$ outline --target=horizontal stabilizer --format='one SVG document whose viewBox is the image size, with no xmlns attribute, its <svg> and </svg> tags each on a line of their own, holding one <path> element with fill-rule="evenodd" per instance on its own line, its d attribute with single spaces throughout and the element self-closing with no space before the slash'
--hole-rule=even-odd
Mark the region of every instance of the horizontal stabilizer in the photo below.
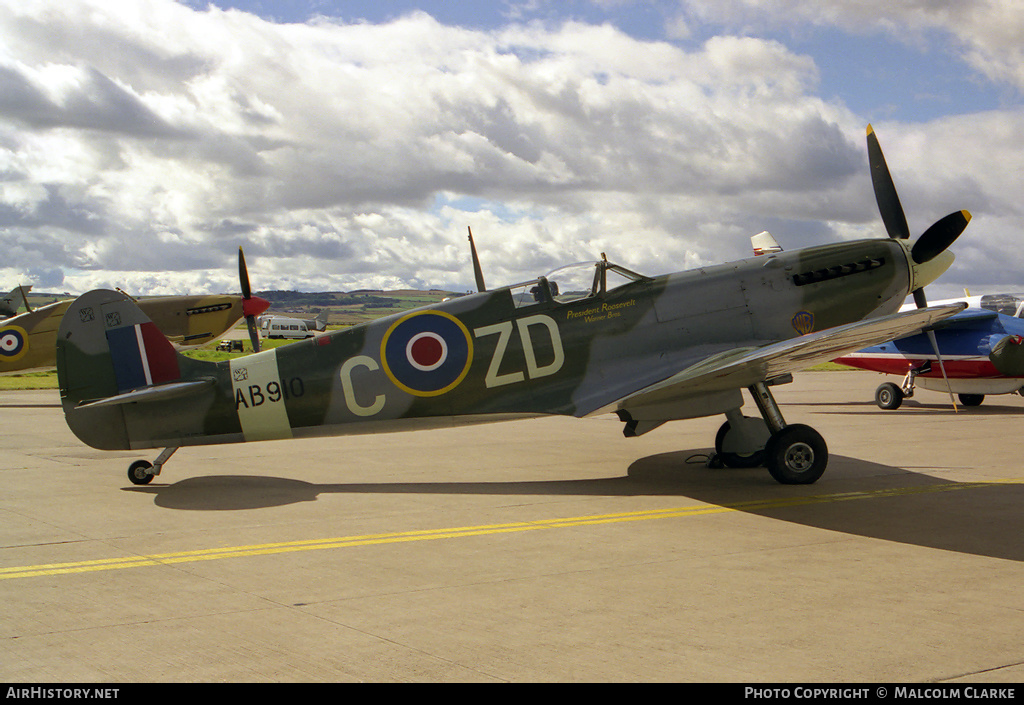
<svg viewBox="0 0 1024 705">
<path fill-rule="evenodd" d="M 77 408 L 94 408 L 139 402 L 149 402 L 162 401 L 192 394 L 212 387 L 216 381 L 212 378 L 182 382 L 176 382 L 155 386 L 145 387 L 102 399 L 82 402 L 78 404 Z"/>
</svg>

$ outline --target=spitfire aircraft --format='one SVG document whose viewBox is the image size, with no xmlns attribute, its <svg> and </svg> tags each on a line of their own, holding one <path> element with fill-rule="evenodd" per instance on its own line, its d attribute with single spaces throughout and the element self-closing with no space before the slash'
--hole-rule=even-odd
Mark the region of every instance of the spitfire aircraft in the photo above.
<svg viewBox="0 0 1024 705">
<path fill-rule="evenodd" d="M 243 296 L 223 295 L 168 296 L 140 300 L 137 305 L 177 349 L 186 349 L 201 346 L 219 337 L 245 317 L 250 326 L 255 326 L 255 318 L 269 307 L 269 302 L 250 293 L 243 255 L 240 250 L 239 266 L 243 285 Z M 61 321 L 74 300 L 70 299 L 32 309 L 25 298 L 26 311 L 0 322 L 0 374 L 52 367 L 56 364 L 56 336 Z"/>
<path fill-rule="evenodd" d="M 552 415 L 586 417 L 615 412 L 627 437 L 640 436 L 672 420 L 725 414 L 714 445 L 724 464 L 734 467 L 764 466 L 779 483 L 814 483 L 825 470 L 829 454 L 823 437 L 807 425 L 786 423 L 771 387 L 791 380 L 793 372 L 872 344 L 917 332 L 963 309 L 963 304 L 895 313 L 906 296 L 936 279 L 953 260 L 947 248 L 967 226 L 965 211 L 941 219 L 914 242 L 894 237 L 819 246 L 660 276 L 645 276 L 600 258 L 511 286 L 486 290 L 470 232 L 478 292 L 217 364 L 180 356 L 134 302 L 115 292 L 94 289 L 73 302 L 59 327 L 57 368 L 63 408 L 69 427 L 85 444 L 107 450 L 164 448 L 155 461 L 133 461 L 127 474 L 136 485 L 150 482 L 178 447 L 199 445 L 420 429 Z M 744 387 L 751 395 L 761 418 L 742 415 Z"/>
</svg>

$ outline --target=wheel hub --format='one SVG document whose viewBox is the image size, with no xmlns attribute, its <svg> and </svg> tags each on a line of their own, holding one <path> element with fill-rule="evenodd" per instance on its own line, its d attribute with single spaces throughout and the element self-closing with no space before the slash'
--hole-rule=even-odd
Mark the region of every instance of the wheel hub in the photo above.
<svg viewBox="0 0 1024 705">
<path fill-rule="evenodd" d="M 799 442 L 792 445 L 785 451 L 784 461 L 787 467 L 794 472 L 804 472 L 808 470 L 813 466 L 814 460 L 814 451 L 811 446 L 805 443 Z"/>
</svg>

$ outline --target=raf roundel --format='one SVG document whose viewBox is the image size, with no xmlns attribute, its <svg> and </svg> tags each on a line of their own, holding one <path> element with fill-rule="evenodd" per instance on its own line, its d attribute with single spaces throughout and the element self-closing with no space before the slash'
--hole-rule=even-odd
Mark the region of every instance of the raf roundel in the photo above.
<svg viewBox="0 0 1024 705">
<path fill-rule="evenodd" d="M 0 361 L 12 362 L 20 358 L 27 352 L 28 346 L 27 342 L 28 338 L 26 331 L 20 327 L 14 325 L 0 328 Z"/>
<path fill-rule="evenodd" d="M 387 330 L 381 345 L 381 358 L 384 370 L 391 381 L 402 390 L 414 395 L 425 397 L 441 395 L 455 388 L 467 374 L 472 360 L 472 342 L 468 330 L 456 317 L 441 311 L 423 311 L 410 314 L 400 319 Z"/>
</svg>

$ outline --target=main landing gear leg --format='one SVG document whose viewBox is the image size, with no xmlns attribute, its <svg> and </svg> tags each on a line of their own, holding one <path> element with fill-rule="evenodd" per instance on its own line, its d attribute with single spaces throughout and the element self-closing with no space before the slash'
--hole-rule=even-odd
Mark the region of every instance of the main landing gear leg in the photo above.
<svg viewBox="0 0 1024 705">
<path fill-rule="evenodd" d="M 168 447 L 162 451 L 153 463 L 146 460 L 137 460 L 130 465 L 128 471 L 128 478 L 133 484 L 140 485 L 149 484 L 155 476 L 160 474 L 163 466 L 179 447 Z"/>
<path fill-rule="evenodd" d="M 787 425 L 766 383 L 758 383 L 748 388 L 771 434 L 765 447 L 764 463 L 772 477 L 782 484 L 810 484 L 820 478 L 827 466 L 828 456 L 827 446 L 820 434 L 811 427 L 801 424 Z"/>
</svg>

